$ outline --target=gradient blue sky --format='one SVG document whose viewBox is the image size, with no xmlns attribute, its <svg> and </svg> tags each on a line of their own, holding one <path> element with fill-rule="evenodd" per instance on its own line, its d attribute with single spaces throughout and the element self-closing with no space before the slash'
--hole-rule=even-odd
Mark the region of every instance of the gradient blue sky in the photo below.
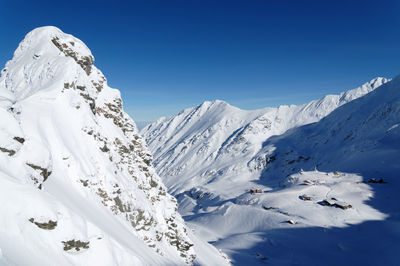
<svg viewBox="0 0 400 266">
<path fill-rule="evenodd" d="M 95 65 L 100 68 L 108 79 L 109 85 L 121 91 L 126 111 L 137 121 L 150 121 L 162 116 L 170 116 L 185 108 L 196 105 L 206 100 L 222 99 L 243 109 L 252 109 L 283 104 L 298 104 L 330 94 L 353 88 L 377 76 L 393 77 L 400 73 L 400 1 L 287 1 L 283 0 L 265 1 L 219 1 L 215 0 L 157 1 L 13 1 L 3 0 L 0 4 L 0 64 L 4 65 L 26 33 L 38 26 L 53 25 L 83 40 L 92 51 L 96 59 Z"/>
</svg>

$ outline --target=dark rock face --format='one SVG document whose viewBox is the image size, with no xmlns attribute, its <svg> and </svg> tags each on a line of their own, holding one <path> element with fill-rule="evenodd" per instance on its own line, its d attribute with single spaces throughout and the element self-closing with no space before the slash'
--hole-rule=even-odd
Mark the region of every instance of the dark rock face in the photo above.
<svg viewBox="0 0 400 266">
<path fill-rule="evenodd" d="M 29 221 L 37 226 L 42 229 L 47 230 L 51 230 L 55 229 L 55 228 L 57 225 L 57 221 L 54 221 L 50 220 L 47 222 L 42 223 L 36 222 L 35 222 L 34 218 L 30 218 Z"/>
<path fill-rule="evenodd" d="M 78 54 L 70 47 L 69 48 L 69 44 L 63 43 L 61 43 L 58 37 L 54 37 L 52 40 L 53 44 L 62 52 L 66 55 L 64 56 L 72 57 L 82 68 L 86 73 L 88 75 L 90 75 L 94 61 L 94 57 L 90 55 L 91 56 L 85 56 L 78 58 Z M 71 46 L 75 46 L 71 43 L 70 44 Z"/>
<path fill-rule="evenodd" d="M 9 149 L 1 147 L 0 146 L 0 151 L 6 153 L 8 153 L 9 156 L 13 156 L 16 152 L 16 151 Z"/>
<path fill-rule="evenodd" d="M 79 240 L 71 239 L 73 240 L 63 241 L 62 242 L 64 245 L 64 251 L 68 251 L 74 249 L 77 251 L 80 251 L 81 248 L 86 249 L 90 248 L 89 247 L 89 240 L 88 242 L 84 242 Z"/>
<path fill-rule="evenodd" d="M 13 138 L 13 139 L 22 144 L 25 142 L 25 139 L 21 137 L 16 136 L 16 137 Z"/>
<path fill-rule="evenodd" d="M 43 180 L 40 182 L 37 177 L 32 177 L 33 181 L 34 179 L 35 184 L 39 184 L 38 188 L 41 189 L 42 189 L 42 185 L 47 179 L 51 174 L 52 172 L 47 169 L 37 165 L 30 163 L 26 163 L 26 165 L 27 165 L 33 169 L 39 171 L 41 176 L 43 177 Z"/>
</svg>

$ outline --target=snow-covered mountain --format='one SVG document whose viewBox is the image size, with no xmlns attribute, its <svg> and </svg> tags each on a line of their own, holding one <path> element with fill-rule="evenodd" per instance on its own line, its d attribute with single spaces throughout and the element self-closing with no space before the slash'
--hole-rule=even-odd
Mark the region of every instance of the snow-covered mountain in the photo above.
<svg viewBox="0 0 400 266">
<path fill-rule="evenodd" d="M 294 129 L 280 136 L 273 136 L 263 143 L 263 147 L 250 163 L 255 162 L 255 168 L 262 168 L 262 180 L 265 176 L 269 181 L 274 181 L 268 172 L 280 172 L 285 175 L 295 172 L 301 169 L 312 169 L 316 167 L 321 170 L 329 170 L 334 169 L 347 172 L 356 172 L 368 177 L 376 177 L 397 178 L 400 168 L 400 75 L 393 80 L 364 96 L 338 108 L 328 116 L 319 122 Z"/>
<path fill-rule="evenodd" d="M 154 165 L 172 194 L 178 194 L 201 185 L 213 187 L 219 181 L 224 183 L 227 177 L 230 181 L 241 182 L 243 175 L 258 177 L 258 173 L 252 174 L 261 166 L 250 159 L 262 148 L 263 142 L 271 136 L 283 134 L 288 129 L 318 121 L 340 106 L 368 93 L 389 80 L 382 78 L 376 78 L 358 88 L 336 95 L 328 95 L 321 99 L 302 105 L 281 106 L 277 108 L 268 108 L 251 111 L 241 110 L 223 101 L 205 102 L 197 107 L 186 109 L 175 116 L 161 119 L 145 127 L 141 132 L 154 156 Z"/>
<path fill-rule="evenodd" d="M 123 110 L 119 91 L 108 87 L 106 78 L 94 65 L 94 57 L 82 41 L 53 27 L 41 27 L 30 32 L 20 44 L 13 57 L 1 72 L 0 89 L 0 265 L 153 265 L 205 263 L 212 261 L 218 264 L 228 263 L 222 254 L 210 245 L 196 238 L 186 226 L 178 211 L 176 199 L 169 194 L 152 166 L 152 157 L 134 122 Z"/>
<path fill-rule="evenodd" d="M 400 166 L 400 131 L 400 77 L 390 81 L 383 78 L 377 78 L 356 89 L 337 95 L 330 95 L 302 106 L 284 106 L 253 111 L 244 111 L 220 101 L 207 102 L 197 107 L 185 110 L 172 118 L 163 118 L 145 128 L 142 132 L 154 156 L 154 165 L 168 188 L 178 199 L 180 212 L 188 223 L 206 240 L 230 255 L 234 264 L 309 265 L 394 265 L 400 258 L 398 251 L 400 247 L 400 212 L 398 191 L 400 183 L 397 179 Z"/>
</svg>

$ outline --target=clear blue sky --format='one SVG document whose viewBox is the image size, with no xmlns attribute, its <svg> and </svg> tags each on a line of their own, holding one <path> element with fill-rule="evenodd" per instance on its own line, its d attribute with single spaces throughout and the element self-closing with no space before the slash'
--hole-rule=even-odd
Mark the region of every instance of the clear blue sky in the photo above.
<svg viewBox="0 0 400 266">
<path fill-rule="evenodd" d="M 400 1 L 287 1 L 283 0 L 225 1 L 212 0 L 158 1 L 147 0 L 143 1 L 16 1 L 2 0 L 0 6 L 0 64 L 4 65 L 26 33 L 38 26 L 53 25 L 83 40 L 92 51 L 96 59 L 96 65 L 103 71 L 111 86 L 119 89 L 122 93 L 126 111 L 137 121 L 150 121 L 162 116 L 172 115 L 184 108 L 196 105 L 206 100 L 222 99 L 243 109 L 252 109 L 283 104 L 300 104 L 327 94 L 353 88 L 377 76 L 392 77 L 400 73 Z"/>
</svg>

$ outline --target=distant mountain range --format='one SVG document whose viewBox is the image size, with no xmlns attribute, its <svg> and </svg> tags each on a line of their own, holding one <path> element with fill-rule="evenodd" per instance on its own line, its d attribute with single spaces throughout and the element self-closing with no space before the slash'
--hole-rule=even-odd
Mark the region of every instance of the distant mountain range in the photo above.
<svg viewBox="0 0 400 266">
<path fill-rule="evenodd" d="M 400 207 L 394 202 L 400 202 L 398 174 L 400 170 L 400 77 L 391 81 L 384 78 L 376 78 L 358 88 L 336 95 L 328 95 L 321 99 L 299 106 L 292 105 L 249 111 L 241 110 L 222 101 L 206 102 L 193 108 L 186 109 L 175 116 L 161 119 L 145 127 L 141 132 L 154 156 L 154 166 L 171 193 L 177 197 L 180 212 L 191 228 L 195 229 L 202 237 L 227 253 L 236 265 L 254 265 L 268 263 L 276 265 L 395 265 L 400 258 L 395 250 L 400 248 L 400 237 L 395 228 L 400 228 Z M 371 250 L 371 254 L 365 255 L 365 250 Z"/>
<path fill-rule="evenodd" d="M 251 111 L 245 111 L 230 105 L 223 101 L 205 102 L 198 106 L 186 109 L 175 116 L 167 118 L 162 118 L 144 128 L 141 133 L 145 138 L 154 157 L 154 165 L 173 194 L 177 194 L 189 190 L 194 186 L 212 184 L 227 177 L 244 176 L 259 178 L 258 170 L 262 170 L 263 165 L 257 165 L 254 160 L 254 156 L 263 148 L 263 143 L 271 136 L 280 135 L 293 128 L 318 121 L 339 107 L 372 91 L 389 80 L 382 78 L 376 78 L 357 88 L 338 95 L 329 95 L 306 104 L 300 105 L 281 106 L 277 108 L 267 108 Z"/>
</svg>

